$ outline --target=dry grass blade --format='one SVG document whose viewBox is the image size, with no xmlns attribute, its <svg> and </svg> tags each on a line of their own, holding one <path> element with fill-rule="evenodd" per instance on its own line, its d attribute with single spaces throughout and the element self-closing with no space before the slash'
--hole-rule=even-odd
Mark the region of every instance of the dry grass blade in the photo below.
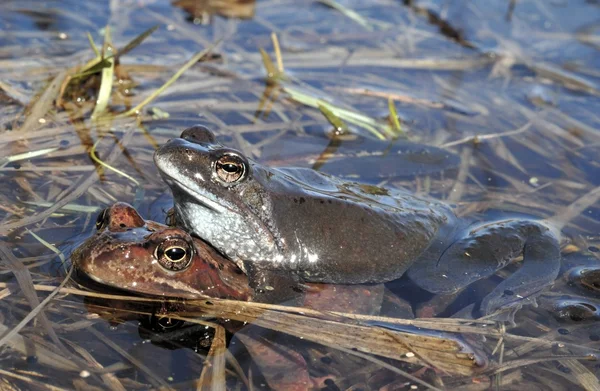
<svg viewBox="0 0 600 391">
<path fill-rule="evenodd" d="M 65 391 L 65 389 L 60 387 L 53 386 L 37 380 L 34 380 L 33 378 L 18 374 L 13 372 L 7 371 L 0 369 L 0 374 L 3 376 L 18 379 L 31 386 L 31 389 L 36 389 L 54 391 Z"/>
<path fill-rule="evenodd" d="M 516 368 L 523 367 L 534 364 L 551 361 L 576 360 L 581 360 L 596 361 L 596 357 L 594 355 L 576 356 L 560 356 L 556 356 L 544 357 L 538 357 L 530 359 L 526 359 L 514 360 L 506 363 L 495 368 L 494 372 L 492 373 L 497 374 Z"/>
<path fill-rule="evenodd" d="M 477 144 L 485 140 L 509 136 L 514 136 L 527 131 L 532 126 L 532 122 L 530 121 L 518 129 L 517 129 L 501 133 L 497 133 L 481 135 L 476 135 L 449 142 L 439 146 L 445 148 L 458 145 L 460 144 L 469 143 Z"/>
<path fill-rule="evenodd" d="M 33 279 L 30 272 L 21 261 L 14 256 L 11 249 L 4 243 L 0 243 L 0 257 L 11 270 L 15 277 L 24 295 L 33 311 L 19 324 L 21 328 L 37 315 L 44 328 L 52 340 L 65 354 L 69 353 L 60 341 L 50 322 L 42 310 L 44 306 L 42 306 L 34 288 Z M 11 338 L 9 335 L 16 335 L 13 329 L 0 339 L 0 346 Z M 62 287 L 53 289 L 58 293 Z M 48 302 L 46 300 L 44 304 Z"/>
<path fill-rule="evenodd" d="M 35 157 L 43 156 L 56 151 L 60 148 L 57 147 L 50 147 L 52 148 L 47 148 L 39 150 L 31 151 L 19 154 L 9 156 L 4 158 L 0 158 L 0 168 L 11 162 L 31 159 Z"/>
<path fill-rule="evenodd" d="M 473 353 L 462 352 L 463 345 L 450 338 L 444 338 L 437 335 L 419 335 L 357 324 L 351 324 L 357 315 L 328 312 L 323 313 L 309 309 L 226 300 L 210 299 L 212 300 L 193 300 L 186 302 L 186 308 L 201 307 L 201 312 L 179 312 L 169 317 L 201 324 L 207 324 L 194 318 L 208 316 L 223 317 L 244 322 L 251 322 L 258 326 L 282 332 L 331 347 L 347 349 L 427 366 L 433 366 L 448 373 L 472 376 L 481 372 L 481 365 L 476 362 Z M 465 331 L 460 329 L 462 322 L 478 322 L 471 320 L 441 319 L 409 320 L 362 316 L 380 321 L 398 322 L 432 330 L 444 329 L 452 323 L 457 332 L 471 332 L 476 331 L 491 336 L 502 337 L 497 330 L 467 326 Z M 549 358 L 537 358 L 530 360 L 513 360 L 493 369 L 493 373 L 499 373 L 526 365 L 557 359 L 592 359 L 589 355 L 553 356 Z M 159 299 L 92 293 L 64 287 L 61 292 L 101 298 L 145 302 L 165 302 Z M 518 342 L 535 341 L 540 339 L 505 334 L 504 339 Z M 312 317 L 320 315 L 326 318 L 339 318 L 340 321 L 319 319 Z M 50 290 L 54 287 L 37 285 L 38 290 Z M 550 347 L 554 342 L 546 341 L 543 345 Z M 565 345 L 582 348 L 572 344 Z M 280 312 L 287 310 L 295 313 Z"/>
<path fill-rule="evenodd" d="M 30 339 L 19 334 L 14 334 L 11 338 L 6 341 L 5 345 L 18 352 L 24 355 L 28 355 L 30 352 L 31 346 L 34 346 L 36 358 L 40 364 L 63 371 L 80 371 L 80 367 L 74 362 L 50 350 Z M 0 324 L 0 335 L 10 331 L 9 328 L 4 325 Z"/>
<path fill-rule="evenodd" d="M 67 77 L 69 70 L 63 70 L 57 74 L 46 88 L 40 97 L 36 100 L 20 128 L 15 130 L 16 131 L 24 132 L 34 130 L 41 125 L 40 120 L 43 120 L 45 115 L 54 107 L 54 101 L 57 97 L 63 83 Z"/>
<path fill-rule="evenodd" d="M 212 327 L 214 328 L 215 332 L 210 349 L 208 353 L 206 361 L 200 377 L 198 381 L 197 391 L 211 390 L 214 391 L 225 391 L 225 353 L 226 349 L 225 330 L 222 326 L 214 324 Z"/>
<path fill-rule="evenodd" d="M 278 67 L 278 71 L 283 74 L 284 73 L 284 69 L 282 56 L 278 38 L 276 33 L 272 32 L 271 34 L 271 38 L 273 45 L 275 53 L 275 55 Z M 264 55 L 263 57 L 263 62 L 264 60 Z"/>
<path fill-rule="evenodd" d="M 178 79 L 184 72 L 195 64 L 207 55 L 221 40 L 218 40 L 210 47 L 200 52 L 195 55 L 178 70 L 168 81 L 155 91 L 143 101 L 139 104 L 133 108 L 123 113 L 118 114 L 115 118 L 125 117 L 130 115 L 137 114 L 148 104 L 155 99 L 166 89 Z"/>
<path fill-rule="evenodd" d="M 247 388 L 250 388 L 249 382 L 239 362 L 233 355 L 229 350 L 225 350 L 225 352 L 226 360 L 229 365 L 233 369 L 236 374 L 242 381 Z"/>
<path fill-rule="evenodd" d="M 81 347 L 70 341 L 65 341 L 69 346 L 78 353 L 86 360 L 89 365 L 100 371 L 105 369 L 88 351 Z M 112 373 L 104 373 L 99 375 L 105 384 L 112 390 L 117 391 L 125 391 L 125 387 L 121 383 L 117 377 Z"/>
<path fill-rule="evenodd" d="M 332 347 L 350 354 L 363 358 L 366 360 L 373 362 L 382 367 L 388 369 L 393 372 L 395 372 L 404 377 L 415 382 L 424 386 L 429 390 L 440 391 L 442 390 L 424 381 L 419 378 L 397 368 L 384 361 L 378 359 L 368 355 L 357 352 L 353 350 L 342 348 L 338 346 L 330 346 Z"/>
<path fill-rule="evenodd" d="M 593 391 L 600 390 L 600 383 L 599 379 L 582 364 L 578 361 L 573 359 L 564 359 L 560 362 L 570 369 L 572 374 L 577 380 L 580 385 L 587 391 Z"/>
<path fill-rule="evenodd" d="M 72 212 L 85 213 L 95 213 L 100 211 L 101 207 L 97 206 L 92 206 L 73 204 L 66 204 L 59 209 Z M 53 204 L 49 202 L 43 201 L 20 201 L 24 204 L 39 207 L 51 207 Z"/>
<path fill-rule="evenodd" d="M 180 312 L 170 317 L 194 323 L 196 316 L 209 316 L 222 317 L 245 322 L 251 322 L 258 326 L 279 331 L 315 342 L 357 350 L 362 352 L 428 366 L 427 362 L 435 363 L 436 367 L 448 373 L 467 375 L 472 375 L 479 372 L 481 368 L 474 353 L 464 351 L 465 346 L 454 339 L 437 336 L 421 335 L 375 327 L 344 323 L 338 321 L 318 319 L 301 313 L 321 314 L 326 317 L 340 317 L 340 313 L 322 313 L 302 308 L 266 305 L 266 304 L 213 299 L 209 300 L 193 300 L 186 303 L 186 308 L 201 307 L 201 312 Z M 80 294 L 93 297 L 122 300 L 148 302 L 160 302 L 163 300 L 148 298 L 101 294 L 82 291 L 76 289 L 64 288 L 62 292 Z M 436 321 L 417 324 L 428 329 L 436 330 Z M 284 313 L 267 308 L 288 309 L 299 313 Z M 352 322 L 352 315 L 346 313 L 345 322 Z M 36 286 L 43 291 L 48 289 L 43 286 Z M 373 317 L 382 321 L 389 318 Z M 485 330 L 490 334 L 494 330 Z"/>
<path fill-rule="evenodd" d="M 305 315 L 301 315 L 268 311 L 247 306 L 242 310 L 222 307 L 213 312 L 214 302 L 203 309 L 210 311 L 201 313 L 189 312 L 181 313 L 185 320 L 190 320 L 189 317 L 207 315 L 224 317 L 246 322 L 250 322 L 258 326 L 282 332 L 311 341 L 328 345 L 339 346 L 349 349 L 354 349 L 361 352 L 419 364 L 428 366 L 428 363 L 435 363 L 435 367 L 452 374 L 473 375 L 481 369 L 481 362 L 477 362 L 476 355 L 471 352 L 464 352 L 464 346 L 455 340 L 436 336 L 420 335 L 375 327 L 365 326 L 312 318 Z"/>
<path fill-rule="evenodd" d="M 29 98 L 21 89 L 14 86 L 11 83 L 0 80 L 0 92 L 3 92 L 12 99 L 18 102 L 20 105 L 25 106 L 29 100 Z"/>
<path fill-rule="evenodd" d="M 554 216 L 548 219 L 557 229 L 561 229 L 573 219 L 583 213 L 588 208 L 597 203 L 600 198 L 600 187 L 596 187 L 573 202 L 565 207 Z"/>
<path fill-rule="evenodd" d="M 335 320 L 341 322 L 352 322 L 356 324 L 377 325 L 381 323 L 392 325 L 402 325 L 447 332 L 480 334 L 501 337 L 502 333 L 493 327 L 498 322 L 487 320 L 472 319 L 436 318 L 405 319 L 380 316 L 353 314 L 331 311 L 323 312 L 302 307 L 297 307 L 260 303 L 211 298 L 207 300 L 192 300 L 186 301 L 186 307 L 194 309 L 199 307 L 205 315 L 211 315 L 228 314 L 229 312 L 253 310 L 258 315 L 273 312 L 296 314 L 328 320 Z M 62 288 L 61 293 L 112 300 L 118 300 L 153 303 L 164 303 L 165 299 L 124 295 L 106 294 L 73 288 Z M 39 291 L 52 292 L 57 287 L 39 284 L 35 284 L 34 288 Z M 6 288 L 8 284 L 0 282 L 0 288 Z M 178 300 L 167 300 L 166 302 L 178 303 Z M 473 325 L 480 325 L 485 327 L 478 327 Z"/>
<path fill-rule="evenodd" d="M 71 268 L 59 286 L 34 308 L 29 312 L 29 314 L 7 333 L 0 338 L 0 346 L 4 345 L 16 335 L 33 319 L 40 314 L 43 309 L 52 299 L 55 296 L 59 293 L 61 288 L 69 281 L 73 268 Z"/>
<path fill-rule="evenodd" d="M 584 78 L 573 73 L 557 67 L 551 64 L 539 62 L 535 63 L 527 61 L 526 65 L 540 75 L 557 81 L 563 84 L 567 87 L 577 90 L 581 90 L 596 95 L 600 95 L 600 90 L 597 85 L 592 82 L 587 80 Z"/>
<path fill-rule="evenodd" d="M 347 17 L 364 27 L 368 31 L 373 31 L 372 27 L 367 20 L 355 11 L 344 6 L 332 0 L 318 0 L 318 2 L 336 10 L 340 12 Z"/>
<path fill-rule="evenodd" d="M 84 176 L 72 184 L 63 198 L 55 203 L 44 211 L 35 215 L 29 216 L 17 221 L 6 223 L 0 226 L 0 234 L 5 234 L 11 230 L 29 225 L 30 224 L 40 221 L 48 217 L 57 210 L 61 208 L 80 196 L 87 191 L 90 186 L 98 180 L 98 175 L 91 175 L 89 176 Z M 120 153 L 120 148 L 114 147 L 105 161 L 111 163 Z M 129 131 L 121 138 L 121 145 L 126 146 L 133 136 L 133 132 Z"/>
<path fill-rule="evenodd" d="M 107 338 L 92 327 L 89 329 L 90 333 L 116 352 L 138 369 L 146 374 L 155 387 L 162 387 L 166 390 L 172 390 L 172 388 L 160 378 L 151 370 L 142 363 L 141 361 L 134 357 L 119 346 L 119 345 Z"/>
</svg>

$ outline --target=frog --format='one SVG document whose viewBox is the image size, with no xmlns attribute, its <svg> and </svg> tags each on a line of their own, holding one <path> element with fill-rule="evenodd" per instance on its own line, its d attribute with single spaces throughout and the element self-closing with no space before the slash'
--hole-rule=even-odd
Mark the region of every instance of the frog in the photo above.
<svg viewBox="0 0 600 391">
<path fill-rule="evenodd" d="M 185 231 L 175 227 L 171 227 L 149 220 L 144 220 L 137 210 L 127 203 L 118 202 L 103 210 L 96 218 L 96 231 L 72 252 L 71 259 L 79 275 L 89 278 L 99 284 L 139 294 L 169 298 L 175 297 L 191 299 L 211 297 L 249 301 L 253 299 L 253 290 L 249 287 L 245 274 L 233 263 L 223 257 L 211 247 L 192 237 Z"/>
<path fill-rule="evenodd" d="M 246 301 L 278 303 L 282 295 L 263 296 L 251 287 L 247 276 L 231 261 L 223 256 L 202 240 L 191 236 L 183 229 L 144 219 L 137 210 L 127 203 L 118 202 L 103 210 L 97 217 L 95 232 L 79 245 L 71 254 L 71 259 L 79 275 L 109 288 L 124 290 L 137 295 L 185 300 L 178 304 L 185 306 L 186 299 L 220 298 Z M 252 325 L 240 325 L 235 322 L 225 321 L 223 326 L 241 341 L 260 368 L 268 383 L 274 389 L 312 389 L 321 382 L 333 376 L 311 377 L 304 357 L 287 344 L 287 339 L 272 340 L 270 334 L 260 327 Z M 385 313 L 412 319 L 412 313 L 400 315 L 406 308 L 381 284 L 367 285 L 335 285 L 315 283 L 306 283 L 301 294 L 286 303 L 321 311 L 335 311 L 355 314 L 380 315 L 384 303 L 386 308 Z M 477 353 L 476 368 L 483 368 L 487 364 L 480 352 L 473 350 L 469 344 L 459 339 L 464 350 Z M 457 337 L 434 332 L 419 331 L 423 334 L 455 339 Z M 340 361 L 344 373 L 348 362 Z M 281 371 L 288 372 L 289 376 L 281 378 Z M 111 321 L 115 320 L 112 310 L 108 315 Z M 86 280 L 79 278 L 84 285 Z"/>
<path fill-rule="evenodd" d="M 384 285 L 359 286 L 329 285 L 321 284 L 285 285 L 286 280 L 271 291 L 263 291 L 251 287 L 247 276 L 239 267 L 202 240 L 191 236 L 183 229 L 144 219 L 134 207 L 127 203 L 118 202 L 99 212 L 96 221 L 95 232 L 73 250 L 71 259 L 79 275 L 103 286 L 128 291 L 134 294 L 157 297 L 191 299 L 216 298 L 271 303 L 288 303 L 323 310 L 332 310 L 335 300 L 345 303 L 350 302 L 356 304 L 356 308 L 347 308 L 348 312 L 377 313 L 383 301 Z M 412 313 L 405 312 L 406 317 L 412 317 Z"/>
<path fill-rule="evenodd" d="M 493 275 L 522 254 L 523 265 L 482 299 L 478 309 L 484 316 L 503 308 L 520 308 L 527 299 L 531 301 L 557 277 L 560 266 L 560 232 L 542 219 L 519 217 L 481 222 L 469 217 L 458 217 L 453 207 L 445 202 L 397 188 L 381 187 L 343 179 L 307 168 L 289 167 L 271 167 L 257 162 L 236 149 L 221 145 L 208 127 L 197 125 L 184 130 L 179 137 L 170 140 L 154 152 L 154 161 L 164 181 L 171 189 L 174 198 L 173 221 L 195 236 L 204 239 L 248 274 L 254 286 L 268 286 L 273 272 L 284 272 L 300 281 L 341 284 L 383 283 L 397 279 L 405 275 L 418 286 L 434 294 L 454 294 L 476 281 Z"/>
</svg>

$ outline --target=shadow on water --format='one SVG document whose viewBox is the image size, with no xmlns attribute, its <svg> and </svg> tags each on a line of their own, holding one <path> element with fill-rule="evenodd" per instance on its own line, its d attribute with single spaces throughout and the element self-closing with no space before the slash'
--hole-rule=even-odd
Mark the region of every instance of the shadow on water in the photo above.
<svg viewBox="0 0 600 391">
<path fill-rule="evenodd" d="M 0 172 L 4 184 L 0 191 L 0 351 L 2 388 L 13 389 L 326 389 L 507 389 L 598 390 L 599 384 L 600 312 L 600 227 L 598 149 L 600 142 L 600 28 L 597 2 L 475 1 L 468 2 L 378 1 L 257 2 L 247 1 L 142 1 L 102 2 L 6 0 L 0 4 Z M 287 307 L 213 299 L 191 301 L 141 298 L 77 276 L 56 290 L 70 271 L 69 253 L 96 231 L 96 215 L 119 200 L 133 205 L 143 217 L 163 223 L 173 199 L 152 161 L 154 150 L 198 122 L 214 130 L 219 141 L 266 165 L 307 167 L 369 184 L 402 188 L 448 202 L 459 215 L 484 221 L 522 215 L 542 219 L 562 231 L 560 272 L 556 281 L 516 313 L 514 323 L 472 318 L 483 296 L 521 267 L 521 257 L 490 277 L 475 282 L 457 294 L 433 295 L 404 278 L 385 284 L 356 287 L 310 287 L 300 292 L 321 311 L 299 307 L 298 297 Z M 114 116 L 130 110 L 160 87 L 195 54 L 221 39 L 217 46 L 135 115 Z M 319 105 L 334 111 L 349 130 L 335 132 Z M 274 60 L 275 73 L 266 79 L 262 47 Z M 101 98 L 105 77 L 113 81 L 107 101 Z M 86 69 L 84 65 L 96 56 L 89 43 L 105 56 Z M 134 39 L 155 25 L 159 27 L 141 43 Z M 122 57 L 107 54 L 136 42 Z M 398 121 L 402 130 L 398 138 L 389 136 Z"/>
</svg>

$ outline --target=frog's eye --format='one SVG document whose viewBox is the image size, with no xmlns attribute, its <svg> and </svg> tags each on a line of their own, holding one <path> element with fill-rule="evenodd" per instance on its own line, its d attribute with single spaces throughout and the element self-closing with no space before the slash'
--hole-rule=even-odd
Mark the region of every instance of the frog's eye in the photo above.
<svg viewBox="0 0 600 391">
<path fill-rule="evenodd" d="M 234 183 L 239 181 L 243 179 L 247 171 L 246 166 L 246 162 L 240 156 L 232 154 L 227 154 L 222 156 L 216 161 L 215 166 L 215 170 L 218 178 L 223 182 L 227 184 Z"/>
<path fill-rule="evenodd" d="M 97 230 L 101 230 L 101 229 L 105 228 L 108 222 L 107 216 L 108 214 L 108 208 L 104 208 L 97 217 L 95 225 Z"/>
<path fill-rule="evenodd" d="M 162 267 L 170 271 L 181 271 L 187 268 L 191 263 L 193 255 L 193 248 L 187 241 L 177 238 L 172 238 L 164 241 L 157 246 L 154 254 L 156 259 Z"/>
</svg>

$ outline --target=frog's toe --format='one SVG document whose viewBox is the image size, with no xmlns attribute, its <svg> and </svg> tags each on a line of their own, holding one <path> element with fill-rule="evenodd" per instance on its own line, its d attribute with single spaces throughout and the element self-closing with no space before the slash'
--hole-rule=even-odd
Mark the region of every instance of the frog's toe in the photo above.
<svg viewBox="0 0 600 391">
<path fill-rule="evenodd" d="M 507 289 L 505 282 L 499 285 L 481 301 L 479 311 L 482 315 L 501 314 L 506 314 L 500 317 L 494 316 L 494 319 L 501 320 L 506 320 L 514 325 L 514 314 L 525 305 L 530 305 L 537 306 L 536 299 L 547 286 L 547 284 L 527 287 L 523 286 L 518 289 Z"/>
<path fill-rule="evenodd" d="M 523 305 L 519 305 L 511 306 L 499 308 L 495 311 L 485 316 L 486 319 L 501 322 L 507 322 L 510 326 L 514 327 L 516 326 L 515 317 L 517 312 L 521 309 Z"/>
</svg>

